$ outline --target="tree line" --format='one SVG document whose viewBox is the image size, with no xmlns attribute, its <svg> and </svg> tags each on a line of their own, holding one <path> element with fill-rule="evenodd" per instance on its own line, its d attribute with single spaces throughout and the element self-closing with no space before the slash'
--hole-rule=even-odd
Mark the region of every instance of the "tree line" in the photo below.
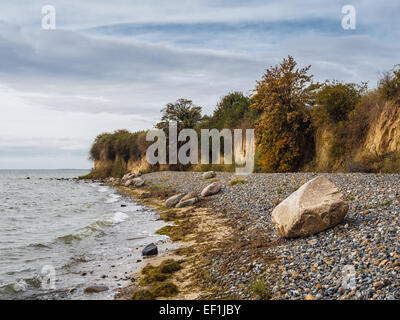
<svg viewBox="0 0 400 320">
<path fill-rule="evenodd" d="M 182 98 L 172 103 L 168 103 L 162 110 L 162 117 L 155 127 L 168 132 L 169 123 L 173 121 L 177 123 L 178 131 L 185 128 L 199 130 L 203 128 L 230 129 L 239 129 L 254 128 L 256 135 L 256 169 L 261 172 L 283 172 L 305 170 L 316 170 L 316 139 L 321 130 L 329 130 L 331 138 L 328 144 L 329 161 L 333 170 L 383 171 L 377 164 L 365 163 L 353 163 L 352 154 L 364 139 L 376 115 L 385 103 L 389 101 L 399 108 L 400 104 L 400 69 L 396 66 L 381 77 L 375 89 L 368 89 L 366 83 L 348 83 L 336 80 L 328 80 L 324 82 L 315 82 L 311 73 L 311 66 L 300 67 L 292 56 L 288 56 L 277 65 L 269 67 L 257 82 L 252 94 L 247 96 L 240 92 L 232 92 L 220 98 L 212 115 L 203 115 L 201 106 L 194 104 L 192 100 Z M 137 160 L 143 157 L 149 144 L 145 139 L 145 131 L 131 133 L 126 130 L 119 130 L 112 133 L 103 133 L 96 138 L 90 151 L 91 160 L 115 160 L 117 156 L 121 161 Z M 390 155 L 393 159 L 390 170 L 400 171 L 400 155 Z M 186 170 L 194 168 L 176 165 L 167 169 L 176 170 Z M 219 169 L 225 170 L 221 165 Z"/>
</svg>

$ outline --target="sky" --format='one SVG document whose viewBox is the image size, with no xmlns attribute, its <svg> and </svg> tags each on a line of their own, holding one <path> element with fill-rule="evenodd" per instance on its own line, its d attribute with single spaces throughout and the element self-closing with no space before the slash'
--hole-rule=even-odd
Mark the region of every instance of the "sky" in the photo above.
<svg viewBox="0 0 400 320">
<path fill-rule="evenodd" d="M 88 159 L 88 151 L 97 134 L 121 129 L 136 130 L 151 129 L 160 118 L 160 111 L 167 103 L 186 98 L 203 107 L 203 114 L 211 114 L 221 96 L 237 90 L 251 96 L 256 83 L 267 68 L 278 63 L 291 54 L 301 66 L 312 65 L 311 71 L 316 81 L 337 80 L 352 82 L 368 81 L 369 87 L 373 88 L 381 74 L 400 62 L 400 2 L 396 0 L 306 0 L 300 1 L 276 0 L 141 0 L 45 0 L 2 0 L 0 4 L 0 169 L 90 168 L 94 165 Z M 53 5 L 56 11 L 56 30 L 42 29 L 42 8 L 46 5 Z M 349 30 L 342 27 L 343 5 L 353 5 L 356 11 L 356 28 Z"/>
</svg>

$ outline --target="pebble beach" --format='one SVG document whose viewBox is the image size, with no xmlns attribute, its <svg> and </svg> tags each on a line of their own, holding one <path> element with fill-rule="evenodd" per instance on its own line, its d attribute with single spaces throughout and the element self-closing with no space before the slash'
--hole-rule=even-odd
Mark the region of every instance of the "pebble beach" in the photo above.
<svg viewBox="0 0 400 320">
<path fill-rule="evenodd" d="M 357 173 L 335 174 L 296 173 L 253 174 L 246 176 L 235 176 L 234 173 L 218 172 L 215 179 L 223 184 L 221 192 L 207 198 L 207 207 L 216 213 L 224 213 L 234 231 L 234 242 L 211 257 L 209 271 L 213 279 L 221 288 L 222 294 L 215 298 L 227 296 L 242 299 L 249 299 L 253 298 L 249 288 L 257 279 L 262 278 L 267 288 L 270 299 L 353 299 L 396 300 L 400 299 L 400 244 L 399 237 L 400 191 L 398 174 L 367 174 Z M 285 239 L 277 234 L 270 216 L 274 207 L 305 183 L 321 174 L 335 184 L 342 192 L 349 202 L 350 208 L 343 222 L 332 228 L 305 238 Z M 165 172 L 146 173 L 143 177 L 147 184 L 169 188 L 179 192 L 199 192 L 211 182 L 201 178 L 202 172 Z M 229 183 L 233 180 L 239 183 Z"/>
</svg>

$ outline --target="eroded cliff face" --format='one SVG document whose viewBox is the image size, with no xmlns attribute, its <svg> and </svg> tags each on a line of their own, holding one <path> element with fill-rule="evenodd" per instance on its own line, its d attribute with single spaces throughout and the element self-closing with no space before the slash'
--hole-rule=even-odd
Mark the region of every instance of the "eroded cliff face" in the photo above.
<svg viewBox="0 0 400 320">
<path fill-rule="evenodd" d="M 315 153 L 314 160 L 305 166 L 302 170 L 322 172 L 359 171 L 382 172 L 400 172 L 400 160 L 396 160 L 391 166 L 390 170 L 385 169 L 382 165 L 385 161 L 397 154 L 397 159 L 400 159 L 400 102 L 386 102 L 381 105 L 376 104 L 376 108 L 372 112 L 377 116 L 370 115 L 367 125 L 367 131 L 358 142 L 352 135 L 352 131 L 348 129 L 347 133 L 338 141 L 339 132 L 337 127 L 333 124 L 319 127 L 315 133 Z M 162 165 L 151 167 L 147 161 L 145 155 L 140 158 L 130 159 L 126 161 L 117 155 L 114 161 L 108 160 L 103 151 L 100 156 L 100 159 L 94 161 L 94 166 L 98 176 L 106 177 L 111 175 L 117 177 L 127 173 L 147 172 L 151 170 L 175 170 L 167 165 Z M 332 145 L 339 146 L 339 151 L 332 152 Z M 343 152 L 341 155 L 340 147 L 346 145 Z M 195 166 L 191 169 L 200 170 L 200 166 Z M 342 128 L 346 132 L 347 126 L 342 124 Z M 345 144 L 351 142 L 348 146 Z"/>
<path fill-rule="evenodd" d="M 144 157 L 139 160 L 129 160 L 125 163 L 118 155 L 114 161 L 103 159 L 94 161 L 94 167 L 96 171 L 100 172 L 103 170 L 107 170 L 107 168 L 112 168 L 108 170 L 117 170 L 118 172 L 131 173 L 145 172 L 149 170 L 150 166 L 145 157 Z"/>
<path fill-rule="evenodd" d="M 329 152 L 330 144 L 334 136 L 332 132 L 327 128 L 321 128 L 317 130 L 315 138 L 315 168 L 313 168 L 317 171 L 326 172 L 333 171 L 333 166 L 334 166 L 333 162 L 330 157 Z"/>
<path fill-rule="evenodd" d="M 396 154 L 400 154 L 400 104 L 393 102 L 386 102 L 371 112 L 376 113 L 376 116 L 370 116 L 367 131 L 359 141 L 355 140 L 351 135 L 352 131 L 342 126 L 342 132 L 347 132 L 342 141 L 337 140 L 340 135 L 340 131 L 333 124 L 319 127 L 316 131 L 315 136 L 315 157 L 312 166 L 310 166 L 311 170 L 320 172 L 355 171 L 362 170 L 382 172 L 387 172 L 381 167 L 382 162 Z M 345 153 L 335 152 L 336 159 L 332 159 L 331 149 L 332 145 L 336 143 L 336 147 L 347 144 L 344 149 Z M 392 169 L 396 172 L 400 172 L 400 167 L 396 169 L 396 163 Z"/>
<path fill-rule="evenodd" d="M 400 106 L 392 102 L 386 102 L 378 118 L 372 123 L 367 135 L 365 141 L 360 150 L 360 154 L 365 155 L 381 156 L 395 152 L 400 152 Z"/>
</svg>

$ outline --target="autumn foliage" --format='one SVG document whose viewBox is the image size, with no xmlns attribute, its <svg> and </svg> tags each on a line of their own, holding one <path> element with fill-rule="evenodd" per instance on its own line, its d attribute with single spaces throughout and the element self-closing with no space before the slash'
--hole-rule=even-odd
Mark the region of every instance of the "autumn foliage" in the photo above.
<svg viewBox="0 0 400 320">
<path fill-rule="evenodd" d="M 202 129 L 239 129 L 254 128 L 257 140 L 255 166 L 255 171 L 272 172 L 283 172 L 305 170 L 385 172 L 400 172 L 400 155 L 397 149 L 386 154 L 366 155 L 362 153 L 367 136 L 384 110 L 395 115 L 400 105 L 400 67 L 396 66 L 379 80 L 376 89 L 369 90 L 364 82 L 360 84 L 331 80 L 320 83 L 313 83 L 313 77 L 309 72 L 311 66 L 299 67 L 294 58 L 289 56 L 276 65 L 269 67 L 256 85 L 253 96 L 249 96 L 239 92 L 231 92 L 221 97 L 212 115 L 203 115 L 201 106 L 196 105 L 190 100 L 181 98 L 161 109 L 162 117 L 155 127 L 164 130 L 168 139 L 168 130 L 170 122 L 176 122 L 178 131 L 184 128 L 193 128 L 198 132 Z M 149 143 L 145 140 L 146 132 L 137 132 L 131 133 L 126 130 L 118 130 L 113 133 L 103 133 L 96 138 L 90 152 L 91 159 L 105 163 L 110 166 L 91 172 L 91 177 L 120 176 L 126 171 L 128 161 L 140 161 L 144 156 Z M 172 170 L 233 170 L 233 166 L 219 165 L 215 168 L 207 166 L 195 167 L 177 164 L 162 168 Z M 153 170 L 163 170 L 156 166 Z"/>
<path fill-rule="evenodd" d="M 256 93 L 252 98 L 253 102 L 252 108 L 264 111 L 256 126 L 258 146 L 259 161 L 263 169 L 268 172 L 283 172 L 296 170 L 307 157 L 313 145 L 310 107 L 314 102 L 317 85 L 312 83 L 312 75 L 308 74 L 310 67 L 298 68 L 296 62 L 293 57 L 289 56 L 279 64 L 267 69 L 261 80 L 257 82 Z"/>
</svg>

